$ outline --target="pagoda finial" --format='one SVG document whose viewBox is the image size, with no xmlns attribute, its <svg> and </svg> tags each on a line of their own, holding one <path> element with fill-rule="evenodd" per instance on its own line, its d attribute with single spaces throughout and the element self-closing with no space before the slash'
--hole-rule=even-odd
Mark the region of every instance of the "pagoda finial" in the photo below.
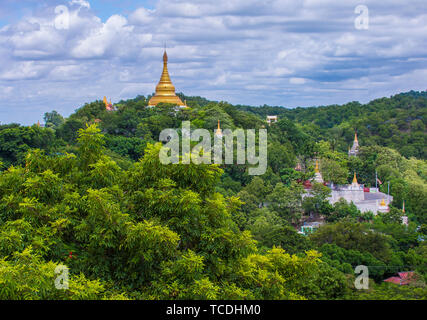
<svg viewBox="0 0 427 320">
<path fill-rule="evenodd" d="M 357 143 L 358 143 L 357 130 L 355 133 L 354 142 Z"/>
<path fill-rule="evenodd" d="M 166 51 L 166 47 L 164 53 L 163 57 L 163 61 L 166 65 L 168 61 L 168 56 Z"/>
<path fill-rule="evenodd" d="M 357 177 L 356 176 L 356 172 L 354 172 L 353 183 L 354 184 L 358 184 Z"/>
<path fill-rule="evenodd" d="M 318 161 L 316 158 L 315 172 L 318 173 L 319 173 L 319 166 Z"/>
<path fill-rule="evenodd" d="M 405 213 L 405 202 L 403 199 L 402 212 Z"/>
<path fill-rule="evenodd" d="M 383 198 L 380 204 L 380 206 L 381 206 L 385 207 L 386 205 L 384 198 Z"/>
<path fill-rule="evenodd" d="M 218 136 L 222 136 L 222 131 L 220 127 L 220 120 L 218 120 L 218 127 L 216 131 L 216 135 Z"/>
</svg>

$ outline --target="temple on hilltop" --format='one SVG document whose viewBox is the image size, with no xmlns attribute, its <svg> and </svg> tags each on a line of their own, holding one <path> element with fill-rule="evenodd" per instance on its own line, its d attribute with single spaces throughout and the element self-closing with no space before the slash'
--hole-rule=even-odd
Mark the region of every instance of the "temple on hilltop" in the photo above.
<svg viewBox="0 0 427 320">
<path fill-rule="evenodd" d="M 111 101 L 111 98 L 109 103 L 105 95 L 103 100 L 105 107 L 107 111 L 113 111 L 114 109 L 113 105 Z"/>
<path fill-rule="evenodd" d="M 350 148 L 349 147 L 348 155 L 349 157 L 356 156 L 358 155 L 359 151 L 359 145 L 358 141 L 357 132 L 355 132 L 355 135 L 353 145 L 350 150 Z"/>
<path fill-rule="evenodd" d="M 394 200 L 392 196 L 382 193 L 376 188 L 365 188 L 364 185 L 358 183 L 357 177 L 354 171 L 353 180 L 351 184 L 343 185 L 335 185 L 332 183 L 324 182 L 319 167 L 317 159 L 316 162 L 314 182 L 326 184 L 325 185 L 331 189 L 331 194 L 327 201 L 331 204 L 334 204 L 341 199 L 345 199 L 348 203 L 352 203 L 362 212 L 372 211 L 375 214 L 389 212 L 389 205 Z M 304 187 L 306 192 L 302 197 L 308 197 L 312 196 L 312 184 L 308 181 L 304 181 Z"/>
<path fill-rule="evenodd" d="M 330 185 L 331 191 L 331 195 L 329 199 L 328 199 L 331 204 L 338 202 L 342 198 L 349 202 L 353 202 L 358 209 L 363 213 L 364 212 L 370 211 L 375 214 L 388 212 L 390 203 L 393 201 L 393 197 L 389 195 L 379 192 L 379 190 L 375 188 L 367 188 L 363 185 L 358 183 L 356 173 L 354 173 L 353 180 L 350 185 Z"/>
<path fill-rule="evenodd" d="M 149 100 L 148 106 L 151 107 L 157 106 L 160 103 L 170 103 L 183 108 L 187 107 L 175 93 L 175 88 L 170 78 L 167 65 L 168 63 L 168 57 L 165 49 L 163 57 L 163 71 L 159 82 L 156 88 L 156 92 L 154 96 Z"/>
</svg>

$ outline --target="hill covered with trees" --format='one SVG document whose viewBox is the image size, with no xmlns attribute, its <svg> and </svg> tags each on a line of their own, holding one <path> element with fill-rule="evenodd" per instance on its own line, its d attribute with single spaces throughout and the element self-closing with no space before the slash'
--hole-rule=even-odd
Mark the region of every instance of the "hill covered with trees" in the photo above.
<svg viewBox="0 0 427 320">
<path fill-rule="evenodd" d="M 225 102 L 213 102 L 200 97 L 180 96 L 191 108 L 176 112 L 170 104 L 147 109 L 148 98 L 142 96 L 115 104 L 116 111 L 107 111 L 102 100 L 86 104 L 66 119 L 54 111 L 45 115 L 45 127 L 25 127 L 14 124 L 0 126 L 0 278 L 2 299 L 390 299 L 427 299 L 427 247 L 424 239 L 427 235 L 427 98 L 425 92 L 410 92 L 372 101 L 365 105 L 354 102 L 340 106 L 288 109 L 277 107 L 234 106 Z M 222 129 L 268 129 L 268 167 L 265 175 L 253 177 L 247 173 L 248 165 L 162 165 L 159 161 L 159 133 L 166 128 L 180 128 L 183 120 L 190 121 L 193 129 L 204 128 L 213 131 L 220 119 Z M 344 201 L 332 205 L 326 200 L 330 191 L 322 185 L 313 184 L 314 197 L 304 199 L 302 182 L 314 176 L 313 157 L 321 158 L 321 172 L 326 179 L 335 183 L 350 183 L 354 171 L 358 172 L 359 183 L 374 186 L 376 170 L 381 181 L 390 183 L 390 191 L 394 198 L 390 213 L 376 215 L 360 213 L 355 206 Z M 296 232 L 302 221 L 311 216 L 321 216 L 328 222 L 317 231 L 307 237 Z M 355 265 L 370 265 L 370 290 L 354 289 Z M 399 271 L 416 271 L 417 281 L 406 287 L 381 281 Z M 60 263 L 70 268 L 70 290 L 57 290 L 54 285 L 55 269 Z M 347 151 L 356 129 L 362 146 L 358 158 L 348 158 Z M 410 222 L 407 227 L 401 223 L 403 199 Z M 269 127 L 265 121 L 266 115 L 279 115 L 279 121 Z M 307 170 L 294 170 L 298 163 Z"/>
</svg>

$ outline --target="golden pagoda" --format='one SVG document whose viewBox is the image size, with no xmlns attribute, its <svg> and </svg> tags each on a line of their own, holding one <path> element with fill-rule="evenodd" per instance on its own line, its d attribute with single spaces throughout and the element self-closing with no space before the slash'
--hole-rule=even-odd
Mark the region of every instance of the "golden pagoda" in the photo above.
<svg viewBox="0 0 427 320">
<path fill-rule="evenodd" d="M 105 107 L 107 111 L 113 111 L 114 109 L 113 105 L 110 98 L 110 102 L 107 102 L 107 99 L 105 95 L 103 100 Z"/>
<path fill-rule="evenodd" d="M 315 169 L 315 173 L 319 173 L 319 167 L 318 160 L 316 160 Z"/>
<path fill-rule="evenodd" d="M 385 207 L 386 205 L 384 198 L 383 198 L 380 204 L 380 206 L 381 206 Z"/>
<path fill-rule="evenodd" d="M 156 92 L 154 96 L 149 100 L 148 106 L 155 106 L 161 102 L 166 103 L 170 103 L 174 104 L 178 106 L 184 106 L 184 104 L 181 100 L 175 93 L 175 88 L 171 80 L 169 75 L 167 66 L 168 58 L 167 54 L 165 49 L 163 57 L 163 71 L 159 82 L 156 88 Z"/>
</svg>

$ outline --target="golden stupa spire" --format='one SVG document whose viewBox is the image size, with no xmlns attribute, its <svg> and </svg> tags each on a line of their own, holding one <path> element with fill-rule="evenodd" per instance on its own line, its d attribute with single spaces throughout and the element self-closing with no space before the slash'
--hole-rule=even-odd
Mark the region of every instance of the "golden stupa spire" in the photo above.
<svg viewBox="0 0 427 320">
<path fill-rule="evenodd" d="M 216 131 L 216 135 L 218 136 L 222 136 L 222 131 L 220 127 L 220 120 L 218 120 L 218 127 Z"/>
<path fill-rule="evenodd" d="M 403 200 L 402 212 L 405 213 L 405 201 Z"/>
<path fill-rule="evenodd" d="M 316 158 L 315 172 L 318 173 L 319 173 L 319 166 L 318 161 Z"/>
<path fill-rule="evenodd" d="M 358 184 L 357 177 L 356 176 L 356 172 L 354 172 L 353 183 L 354 184 Z"/>
<path fill-rule="evenodd" d="M 380 204 L 380 206 L 386 206 L 386 204 L 384 198 L 383 198 Z"/>
<path fill-rule="evenodd" d="M 354 142 L 357 143 L 358 143 L 357 130 L 355 133 Z"/>
<path fill-rule="evenodd" d="M 167 103 L 171 103 L 175 104 L 179 106 L 183 106 L 184 105 L 180 98 L 175 94 L 175 88 L 170 78 L 168 70 L 168 56 L 165 48 L 163 59 L 163 69 L 161 77 L 159 82 L 156 87 L 156 91 L 155 95 L 150 100 L 148 104 L 150 106 L 155 106 L 161 102 Z"/>
</svg>

